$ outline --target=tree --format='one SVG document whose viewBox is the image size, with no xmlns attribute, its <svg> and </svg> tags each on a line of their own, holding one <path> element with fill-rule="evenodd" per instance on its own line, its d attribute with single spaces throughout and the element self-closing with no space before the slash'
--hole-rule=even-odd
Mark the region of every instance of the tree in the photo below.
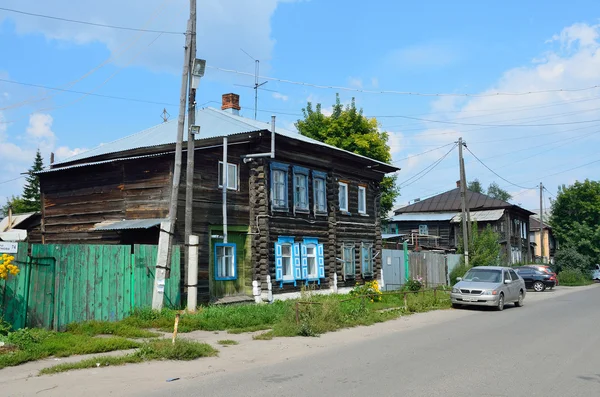
<svg viewBox="0 0 600 397">
<path fill-rule="evenodd" d="M 489 185 L 487 192 L 487 195 L 493 198 L 504 201 L 508 201 L 513 198 L 512 197 L 509 193 L 501 188 L 500 187 L 497 183 L 494 182 Z"/>
<path fill-rule="evenodd" d="M 459 265 L 455 267 L 449 276 L 452 284 L 456 283 L 456 278 L 463 276 L 470 267 L 479 266 L 495 266 L 500 264 L 500 257 L 501 247 L 499 243 L 500 239 L 500 235 L 492 229 L 489 224 L 484 228 L 480 230 L 476 222 L 472 222 L 472 237 L 469 246 L 469 267 L 466 267 L 464 257 L 460 261 Z M 457 253 L 464 254 L 464 245 L 460 236 L 457 248 Z"/>
<path fill-rule="evenodd" d="M 313 111 L 312 102 L 308 102 L 306 108 L 302 108 L 304 119 L 297 121 L 295 125 L 301 134 L 336 147 L 383 162 L 390 163 L 392 158 L 388 141 L 388 133 L 384 131 L 379 131 L 377 119 L 373 118 L 369 119 L 363 115 L 362 109 L 357 109 L 354 98 L 349 106 L 343 107 L 338 93 L 331 117 L 324 115 L 321 111 L 321 105 L 317 104 Z M 388 213 L 392 209 L 394 201 L 399 194 L 399 190 L 396 186 L 396 176 L 386 176 L 381 183 L 380 214 L 385 219 Z"/>
<path fill-rule="evenodd" d="M 483 188 L 479 180 L 478 179 L 474 179 L 473 181 L 468 182 L 467 187 L 468 190 L 473 192 L 480 193 L 484 193 Z"/>
<path fill-rule="evenodd" d="M 581 254 L 574 249 L 569 247 L 558 250 L 554 259 L 554 270 L 558 273 L 568 269 L 580 271 L 585 274 L 588 273 L 590 268 L 592 264 L 590 260 L 587 256 Z"/>
<path fill-rule="evenodd" d="M 26 178 L 26 183 L 24 187 L 22 196 L 12 196 L 2 208 L 2 212 L 4 216 L 8 215 L 9 208 L 12 209 L 12 213 L 16 214 L 23 213 L 40 211 L 41 207 L 39 176 L 35 174 L 43 169 L 43 159 L 38 148 L 32 167 L 28 171 L 28 175 Z"/>
<path fill-rule="evenodd" d="M 549 221 L 554 235 L 561 247 L 566 248 L 570 247 L 593 261 L 590 263 L 600 263 L 600 182 L 587 180 L 583 182 L 576 182 L 572 185 L 567 187 L 563 184 L 559 189 L 555 199 L 552 203 L 552 214 Z"/>
</svg>

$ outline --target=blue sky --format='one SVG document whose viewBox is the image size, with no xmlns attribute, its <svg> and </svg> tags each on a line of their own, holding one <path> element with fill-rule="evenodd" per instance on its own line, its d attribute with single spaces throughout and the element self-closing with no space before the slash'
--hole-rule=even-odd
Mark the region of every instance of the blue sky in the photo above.
<svg viewBox="0 0 600 397">
<path fill-rule="evenodd" d="M 443 156 L 450 147 L 434 150 L 463 136 L 473 153 L 507 182 L 492 173 L 466 152 L 467 179 L 478 178 L 485 186 L 494 180 L 515 195 L 514 202 L 533 209 L 538 206 L 538 191 L 529 188 L 542 181 L 554 195 L 558 185 L 586 178 L 597 178 L 600 162 L 582 166 L 599 159 L 600 120 L 600 89 L 512 96 L 492 94 L 582 88 L 600 85 L 600 4 L 596 1 L 570 1 L 568 6 L 545 1 L 505 1 L 501 2 L 445 1 L 403 2 L 381 1 L 208 0 L 198 2 L 198 57 L 205 58 L 209 66 L 253 73 L 255 64 L 240 48 L 261 61 L 261 75 L 294 81 L 364 90 L 487 95 L 478 97 L 377 94 L 296 85 L 270 80 L 259 94 L 259 118 L 266 120 L 275 113 L 280 124 L 292 129 L 307 101 L 320 102 L 328 110 L 338 91 L 346 104 L 354 97 L 367 116 L 377 116 L 382 129 L 388 131 L 395 163 L 402 168 L 397 177 L 404 184 L 398 205 L 453 188 L 458 177 L 456 149 L 426 175 L 417 174 Z M 163 107 L 176 118 L 184 35 L 131 32 L 52 20 L 0 10 L 0 79 L 154 102 L 147 103 L 60 92 L 0 80 L 0 202 L 22 190 L 23 178 L 7 183 L 29 167 L 38 147 L 47 160 L 51 151 L 61 158 L 160 123 Z M 98 23 L 156 30 L 184 31 L 188 5 L 185 0 L 139 0 L 72 3 L 66 0 L 56 0 L 49 4 L 31 1 L 5 0 L 2 7 L 28 12 Z M 209 67 L 197 96 L 198 105 L 219 107 L 222 93 L 235 92 L 241 95 L 242 115 L 253 117 L 253 89 L 253 77 L 224 72 Z M 399 116 L 416 117 L 437 122 L 407 119 Z"/>
</svg>

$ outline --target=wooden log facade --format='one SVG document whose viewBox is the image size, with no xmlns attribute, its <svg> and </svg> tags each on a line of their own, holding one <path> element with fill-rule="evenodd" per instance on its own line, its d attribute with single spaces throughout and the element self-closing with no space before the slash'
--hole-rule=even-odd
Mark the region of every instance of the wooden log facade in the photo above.
<svg viewBox="0 0 600 397">
<path fill-rule="evenodd" d="M 259 281 L 264 291 L 267 287 L 267 276 L 271 277 L 274 293 L 297 292 L 308 283 L 319 289 L 330 288 L 335 272 L 340 287 L 380 277 L 382 244 L 379 211 L 379 184 L 386 172 L 393 172 L 396 168 L 375 163 L 371 160 L 328 147 L 278 135 L 274 160 L 267 156 L 244 160 L 245 155 L 270 152 L 270 131 L 230 135 L 227 161 L 236 178 L 227 190 L 228 244 L 235 245 L 235 275 L 218 276 L 217 256 L 223 245 L 222 189 L 219 174 L 223 153 L 222 139 L 213 138 L 196 141 L 192 232 L 200 238 L 198 295 L 200 301 L 217 300 L 225 296 L 252 295 L 252 281 Z M 167 218 L 173 167 L 173 144 L 113 153 L 69 164 L 65 168 L 39 174 L 43 198 L 42 233 L 45 243 L 140 244 L 158 244 L 158 228 L 105 231 L 94 231 L 96 224 L 114 221 Z M 307 241 L 314 242 L 324 273 L 308 281 L 301 275 L 292 282 L 281 282 L 276 269 L 277 256 L 276 247 L 282 236 L 290 238 L 303 250 Z M 274 164 L 284 164 L 287 168 L 286 184 L 287 209 L 273 208 L 272 169 Z M 174 244 L 184 243 L 186 155 L 184 151 Z M 307 210 L 296 209 L 294 177 L 298 167 L 306 171 Z M 325 176 L 326 209 L 322 212 L 315 211 L 314 173 Z M 344 247 L 352 246 L 354 269 L 353 274 L 343 267 Z M 340 211 L 340 182 L 347 186 L 348 210 Z M 365 255 L 369 255 L 372 266 L 365 271 Z M 363 211 L 359 214 L 359 194 Z M 186 280 L 185 269 L 182 268 L 182 280 Z"/>
</svg>

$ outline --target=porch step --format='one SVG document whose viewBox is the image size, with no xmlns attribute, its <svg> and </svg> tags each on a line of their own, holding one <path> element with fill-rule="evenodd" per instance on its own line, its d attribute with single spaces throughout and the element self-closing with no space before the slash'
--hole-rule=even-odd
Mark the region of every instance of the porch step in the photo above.
<svg viewBox="0 0 600 397">
<path fill-rule="evenodd" d="M 254 303 L 254 298 L 249 296 L 241 295 L 239 296 L 229 296 L 221 298 L 212 303 L 215 305 L 238 304 L 239 303 Z"/>
</svg>

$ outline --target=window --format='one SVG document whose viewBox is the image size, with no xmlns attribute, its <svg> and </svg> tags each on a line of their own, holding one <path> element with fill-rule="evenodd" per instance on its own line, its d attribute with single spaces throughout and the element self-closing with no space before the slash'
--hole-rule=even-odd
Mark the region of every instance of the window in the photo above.
<svg viewBox="0 0 600 397">
<path fill-rule="evenodd" d="M 514 270 L 510 270 L 510 272 L 511 276 L 514 281 L 518 280 L 519 278 L 515 271 Z"/>
<path fill-rule="evenodd" d="M 227 165 L 227 189 L 232 190 L 238 190 L 238 165 L 229 163 Z M 223 181 L 222 183 L 223 175 L 223 162 L 219 160 L 218 167 L 218 184 L 219 188 L 223 188 Z"/>
<path fill-rule="evenodd" d="M 358 186 L 358 213 L 361 214 L 366 214 L 366 187 L 362 186 Z"/>
<path fill-rule="evenodd" d="M 289 167 L 287 165 L 278 163 L 271 163 L 271 200 L 273 209 L 278 210 L 288 210 L 288 190 L 287 186 L 288 171 Z"/>
<path fill-rule="evenodd" d="M 215 244 L 215 280 L 233 280 L 237 279 L 236 264 L 236 244 L 224 243 Z"/>
<path fill-rule="evenodd" d="M 419 235 L 429 235 L 428 230 L 428 225 L 424 224 L 426 225 L 419 225 Z"/>
<path fill-rule="evenodd" d="M 314 212 L 317 214 L 322 214 L 327 212 L 326 195 L 326 174 L 321 172 L 313 171 L 313 182 L 314 204 Z"/>
<path fill-rule="evenodd" d="M 355 248 L 353 243 L 348 243 L 343 245 L 342 250 L 342 258 L 344 265 L 344 270 L 343 268 L 345 279 L 354 279 L 355 275 Z"/>
<path fill-rule="evenodd" d="M 373 249 L 371 243 L 362 243 L 361 251 L 362 265 L 362 270 L 363 276 L 372 277 L 374 272 L 373 271 Z"/>
<path fill-rule="evenodd" d="M 316 253 L 317 249 L 315 244 L 310 244 L 306 246 L 307 269 L 307 274 L 308 278 L 317 278 L 318 274 L 317 269 L 317 262 Z"/>
<path fill-rule="evenodd" d="M 320 244 L 316 238 L 305 238 L 302 245 L 302 278 L 307 281 L 312 280 L 319 280 L 320 284 L 320 279 L 325 277 L 324 264 L 324 257 L 323 244 Z"/>
<path fill-rule="evenodd" d="M 348 212 L 348 184 L 343 182 L 339 182 L 339 207 L 340 211 Z"/>
<path fill-rule="evenodd" d="M 293 166 L 294 178 L 294 209 L 302 211 L 308 211 L 309 207 L 308 200 L 308 170 L 304 168 Z"/>
<path fill-rule="evenodd" d="M 511 281 L 511 277 L 508 271 L 505 271 L 504 274 L 504 282 L 509 281 Z"/>
<path fill-rule="evenodd" d="M 296 285 L 296 279 L 300 279 L 300 261 L 299 244 L 294 242 L 294 237 L 279 237 L 277 243 L 275 243 L 275 266 L 276 280 L 279 281 L 281 286 L 285 283 L 292 282 Z"/>
<path fill-rule="evenodd" d="M 283 275 L 283 279 L 293 278 L 292 261 L 292 244 L 282 244 L 282 263 Z"/>
</svg>

